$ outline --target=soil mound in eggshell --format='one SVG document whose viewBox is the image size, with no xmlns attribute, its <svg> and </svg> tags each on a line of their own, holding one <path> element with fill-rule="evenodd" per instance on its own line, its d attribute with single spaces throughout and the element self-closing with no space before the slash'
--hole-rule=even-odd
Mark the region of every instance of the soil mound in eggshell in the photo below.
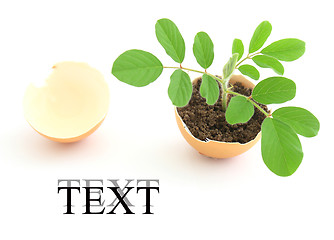
<svg viewBox="0 0 334 240">
<path fill-rule="evenodd" d="M 222 95 L 221 86 L 219 86 L 220 90 L 220 95 L 218 101 L 213 105 L 208 105 L 205 98 L 201 97 L 199 89 L 202 81 L 202 79 L 200 79 L 193 84 L 193 91 L 191 99 L 188 105 L 181 108 L 177 108 L 178 113 L 194 137 L 202 141 L 211 140 L 226 142 L 233 142 L 246 143 L 254 139 L 261 130 L 261 125 L 266 116 L 256 108 L 253 116 L 247 123 L 230 125 L 225 121 L 225 113 L 222 109 Z M 239 81 L 233 85 L 232 91 L 248 96 L 252 94 L 252 89 L 244 87 Z M 265 111 L 269 112 L 265 105 L 259 104 Z M 228 96 L 228 103 L 230 100 L 232 96 Z"/>
</svg>

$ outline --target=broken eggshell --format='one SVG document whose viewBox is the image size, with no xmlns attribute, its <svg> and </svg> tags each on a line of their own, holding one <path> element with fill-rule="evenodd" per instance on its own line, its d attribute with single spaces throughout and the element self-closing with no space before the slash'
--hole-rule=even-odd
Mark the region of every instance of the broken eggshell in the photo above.
<svg viewBox="0 0 334 240">
<path fill-rule="evenodd" d="M 93 133 L 101 124 L 106 116 L 109 105 L 109 89 L 102 74 L 94 68 L 90 67 L 87 63 L 73 62 L 61 62 L 56 64 L 52 68 L 52 72 L 42 85 L 38 86 L 31 84 L 27 87 L 23 101 L 24 115 L 26 119 L 33 129 L 43 136 L 54 141 L 66 143 L 79 141 Z"/>
</svg>

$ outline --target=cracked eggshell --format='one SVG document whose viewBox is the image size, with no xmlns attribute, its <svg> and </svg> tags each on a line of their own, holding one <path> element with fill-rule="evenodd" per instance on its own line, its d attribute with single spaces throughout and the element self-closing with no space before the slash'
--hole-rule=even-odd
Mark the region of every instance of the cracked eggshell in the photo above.
<svg viewBox="0 0 334 240">
<path fill-rule="evenodd" d="M 51 73 L 42 85 L 38 86 L 31 84 L 27 87 L 23 101 L 24 115 L 26 119 L 33 129 L 45 137 L 54 141 L 66 143 L 67 142 L 76 142 L 92 134 L 101 124 L 105 118 L 109 107 L 109 89 L 102 74 L 94 68 L 90 67 L 87 63 L 73 62 L 61 62 L 54 65 Z"/>
<path fill-rule="evenodd" d="M 243 144 L 236 142 L 222 142 L 211 140 L 206 141 L 202 141 L 196 138 L 192 135 L 183 121 L 179 115 L 175 107 L 175 113 L 177 124 L 183 136 L 187 142 L 201 154 L 205 155 L 209 157 L 218 158 L 230 158 L 241 154 L 245 152 L 255 145 L 259 141 L 261 137 L 261 133 L 260 131 L 253 140 Z M 230 80 L 231 85 L 236 82 L 240 82 L 246 87 L 250 88 L 254 88 L 256 86 L 242 75 L 233 75 Z M 194 82 L 198 80 L 200 78 L 196 78 Z"/>
</svg>

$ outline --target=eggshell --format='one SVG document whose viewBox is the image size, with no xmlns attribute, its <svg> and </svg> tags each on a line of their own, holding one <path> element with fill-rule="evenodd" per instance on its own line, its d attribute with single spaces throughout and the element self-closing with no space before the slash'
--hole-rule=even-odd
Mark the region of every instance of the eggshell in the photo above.
<svg viewBox="0 0 334 240">
<path fill-rule="evenodd" d="M 101 125 L 107 114 L 109 105 L 109 89 L 102 74 L 97 70 L 91 67 L 87 63 L 73 62 L 61 62 L 56 64 L 52 67 L 53 71 L 41 86 L 30 84 L 27 89 L 23 100 L 24 114 L 26 119 L 33 129 L 43 136 L 53 141 L 65 143 L 78 141 L 90 135 Z"/>
<path fill-rule="evenodd" d="M 229 142 L 222 142 L 211 140 L 206 141 L 202 141 L 196 138 L 192 135 L 179 115 L 175 107 L 175 113 L 177 124 L 183 136 L 188 143 L 200 153 L 209 157 L 216 158 L 230 158 L 241 154 L 245 152 L 255 145 L 259 141 L 261 137 L 261 133 L 260 131 L 253 140 L 243 144 L 236 142 L 231 143 Z M 230 80 L 231 85 L 236 82 L 240 82 L 246 87 L 250 88 L 254 88 L 254 84 L 241 75 L 233 75 Z M 193 81 L 198 81 L 199 77 Z"/>
</svg>

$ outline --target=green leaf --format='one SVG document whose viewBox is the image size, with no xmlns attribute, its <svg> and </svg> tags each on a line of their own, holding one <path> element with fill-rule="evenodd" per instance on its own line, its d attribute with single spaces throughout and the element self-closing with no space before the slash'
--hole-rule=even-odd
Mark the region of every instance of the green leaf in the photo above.
<svg viewBox="0 0 334 240">
<path fill-rule="evenodd" d="M 296 87 L 295 83 L 291 80 L 287 78 L 281 77 L 271 77 L 266 79 L 265 79 L 258 83 L 253 90 L 252 95 L 253 99 L 258 102 L 264 104 L 283 103 L 290 100 L 294 98 L 296 93 Z"/>
<path fill-rule="evenodd" d="M 241 96 L 236 96 L 232 97 L 228 105 L 228 107 L 226 111 L 226 120 L 229 124 L 246 123 L 253 116 L 254 112 L 254 107 L 250 101 L 246 98 Z"/>
<path fill-rule="evenodd" d="M 261 147 L 262 157 L 264 162 L 269 169 L 274 173 L 280 176 L 289 176 L 293 174 L 297 169 L 302 161 L 303 155 L 302 148 L 301 144 L 297 135 L 290 126 L 278 120 L 270 118 L 267 118 L 263 121 L 261 129 L 262 133 L 261 142 Z"/>
<path fill-rule="evenodd" d="M 254 56 L 252 59 L 257 65 L 263 68 L 270 68 L 274 70 L 276 74 L 283 75 L 284 73 L 284 68 L 282 64 L 275 58 L 269 56 L 263 55 L 256 55 L 258 56 Z"/>
<path fill-rule="evenodd" d="M 202 68 L 206 69 L 211 66 L 212 63 L 214 58 L 214 46 L 212 41 L 207 33 L 203 32 L 200 32 L 196 34 L 194 41 L 193 48 L 193 52 L 196 59 L 199 64 Z"/>
<path fill-rule="evenodd" d="M 298 107 L 283 107 L 274 111 L 272 115 L 275 119 L 277 119 L 287 124 L 294 129 L 295 132 L 306 137 L 313 137 L 317 135 L 320 127 L 320 124 L 318 120 L 312 113 L 305 109 Z"/>
<path fill-rule="evenodd" d="M 185 43 L 183 38 L 177 27 L 171 20 L 167 19 L 161 19 L 156 22 L 155 28 L 156 36 L 160 44 L 162 45 L 166 52 L 175 62 L 182 63 L 184 59 L 185 53 Z"/>
<path fill-rule="evenodd" d="M 253 66 L 246 64 L 239 66 L 238 69 L 241 73 L 250 77 L 255 80 L 258 80 L 260 78 L 260 74 L 258 70 Z"/>
<path fill-rule="evenodd" d="M 234 39 L 232 47 L 232 54 L 237 53 L 239 54 L 237 61 L 239 61 L 243 55 L 244 51 L 244 46 L 241 40 L 239 39 Z"/>
<path fill-rule="evenodd" d="M 112 69 L 112 74 L 118 79 L 123 82 L 133 86 L 140 87 L 145 86 L 154 81 L 159 77 L 163 70 L 163 66 L 159 60 L 155 56 L 148 52 L 133 49 L 127 51 L 122 54 L 114 61 Z"/>
<path fill-rule="evenodd" d="M 190 100 L 192 93 L 192 84 L 189 75 L 185 72 L 180 69 L 176 69 L 173 73 L 170 78 L 170 83 L 168 89 L 168 94 L 170 99 L 175 106 L 180 107 L 187 105 Z"/>
<path fill-rule="evenodd" d="M 239 55 L 238 53 L 234 53 L 227 63 L 225 65 L 223 68 L 223 74 L 224 80 L 229 80 L 231 76 L 232 75 L 234 70 L 237 63 L 238 55 Z"/>
<path fill-rule="evenodd" d="M 219 89 L 218 83 L 215 79 L 210 76 L 206 74 L 205 73 L 202 77 L 202 82 L 200 88 L 200 93 L 202 97 L 206 98 L 206 100 L 207 104 L 212 105 L 216 103 L 219 97 L 220 90 Z"/>
<path fill-rule="evenodd" d="M 271 24 L 267 21 L 263 21 L 263 22 L 259 24 L 254 33 L 251 39 L 249 47 L 249 53 L 252 53 L 260 49 L 263 45 L 271 33 L 272 29 L 272 28 Z"/>
<path fill-rule="evenodd" d="M 305 50 L 305 42 L 301 40 L 293 38 L 286 38 L 288 39 L 284 39 L 274 42 L 262 50 L 261 53 L 267 55 L 274 57 L 279 60 L 284 61 L 293 61 L 299 58 L 304 54 Z"/>
</svg>

